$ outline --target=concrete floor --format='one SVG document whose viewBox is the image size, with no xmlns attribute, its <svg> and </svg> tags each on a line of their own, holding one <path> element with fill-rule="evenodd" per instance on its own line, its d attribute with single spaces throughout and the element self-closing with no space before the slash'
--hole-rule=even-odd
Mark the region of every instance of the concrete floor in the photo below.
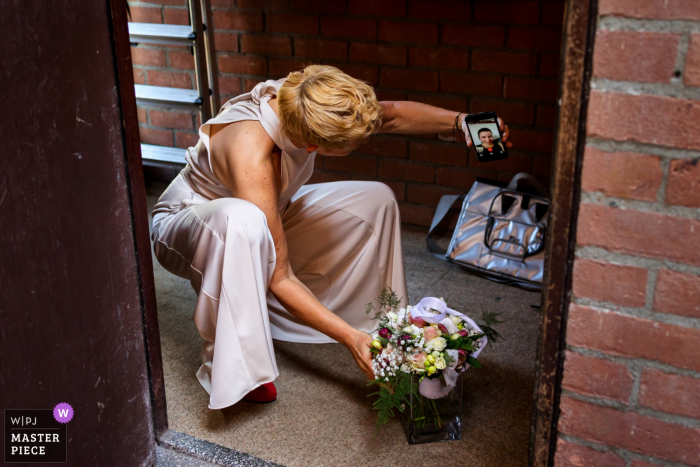
<svg viewBox="0 0 700 467">
<path fill-rule="evenodd" d="M 375 437 L 376 415 L 367 396 L 373 390 L 365 386 L 365 378 L 355 367 L 349 352 L 339 344 L 298 344 L 274 341 L 280 376 L 275 382 L 279 393 L 278 401 L 270 404 L 240 403 L 222 410 L 207 409 L 208 396 L 195 377 L 200 361 L 201 339 L 192 319 L 196 296 L 189 283 L 163 270 L 154 258 L 154 263 L 169 423 L 171 429 L 289 467 L 386 465 L 406 467 L 424 465 L 427 459 L 434 459 L 444 466 L 526 466 L 527 461 L 539 311 L 530 305 L 539 305 L 540 294 L 505 286 L 470 274 L 456 266 L 436 259 L 426 250 L 424 233 L 403 229 L 402 236 L 410 302 L 415 303 L 425 296 L 444 296 L 452 307 L 476 318 L 480 317 L 480 306 L 499 312 L 508 321 L 498 329 L 507 340 L 483 351 L 481 359 L 484 369 L 470 369 L 466 374 L 463 407 L 464 422 L 462 440 L 424 445 L 408 445 L 398 419 L 392 421 Z M 162 186 L 150 185 L 149 190 L 149 208 L 153 205 Z"/>
</svg>

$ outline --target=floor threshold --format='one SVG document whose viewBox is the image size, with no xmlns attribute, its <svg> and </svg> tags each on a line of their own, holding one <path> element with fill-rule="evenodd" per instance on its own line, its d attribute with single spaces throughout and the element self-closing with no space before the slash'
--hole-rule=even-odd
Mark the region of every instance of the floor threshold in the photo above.
<svg viewBox="0 0 700 467">
<path fill-rule="evenodd" d="M 156 467 L 210 467 L 214 466 L 233 467 L 283 467 L 278 464 L 272 463 L 256 457 L 207 441 L 173 430 L 169 430 L 158 439 Z"/>
</svg>

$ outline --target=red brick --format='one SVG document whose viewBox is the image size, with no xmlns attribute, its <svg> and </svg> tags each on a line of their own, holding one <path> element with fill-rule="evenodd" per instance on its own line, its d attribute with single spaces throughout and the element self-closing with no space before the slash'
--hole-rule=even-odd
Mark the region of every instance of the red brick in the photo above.
<svg viewBox="0 0 700 467">
<path fill-rule="evenodd" d="M 140 47 L 131 47 L 132 63 L 135 65 L 162 67 L 166 66 L 165 51 L 161 49 L 147 49 Z"/>
<path fill-rule="evenodd" d="M 459 144 L 433 144 L 411 141 L 409 155 L 410 159 L 446 165 L 463 166 L 467 166 L 467 152 L 463 146 Z"/>
<path fill-rule="evenodd" d="M 146 125 L 148 124 L 148 112 L 146 109 L 142 108 L 137 108 L 138 123 Z"/>
<path fill-rule="evenodd" d="M 336 173 L 322 172 L 318 170 L 314 170 L 314 173 L 306 184 L 326 183 L 331 182 L 348 180 L 349 178 L 346 174 Z"/>
<path fill-rule="evenodd" d="M 597 311 L 589 308 L 573 304 L 570 306 L 567 330 L 567 344 L 597 350 L 613 355 L 631 358 L 642 358 L 661 362 L 680 368 L 690 369 L 696 371 L 700 370 L 700 354 L 696 350 L 700 335 L 700 329 L 682 327 L 614 313 Z"/>
<path fill-rule="evenodd" d="M 336 66 L 343 71 L 343 72 L 353 77 L 370 83 L 374 85 L 378 84 L 378 72 L 376 66 L 371 66 L 348 64 L 342 64 Z"/>
<path fill-rule="evenodd" d="M 472 102 L 471 110 L 473 113 L 489 111 L 496 112 L 497 116 L 503 119 L 506 124 L 531 124 L 534 117 L 534 106 L 530 105 L 515 103 L 507 101 L 481 100 L 477 99 Z"/>
<path fill-rule="evenodd" d="M 322 17 L 321 21 L 322 35 L 329 37 L 345 37 L 367 39 L 377 39 L 377 23 L 375 20 L 363 19 L 356 19 L 340 17 Z"/>
<path fill-rule="evenodd" d="M 630 465 L 630 467 L 658 467 L 658 464 L 652 464 L 644 461 L 638 460 L 634 460 Z"/>
<path fill-rule="evenodd" d="M 269 75 L 275 77 L 283 77 L 288 75 L 289 73 L 301 70 L 314 62 L 311 60 L 303 61 L 296 59 L 270 59 L 269 61 Z"/>
<path fill-rule="evenodd" d="M 423 226 L 430 226 L 433 217 L 434 208 L 408 203 L 399 203 L 400 214 L 402 223 Z"/>
<path fill-rule="evenodd" d="M 561 417 L 559 421 L 559 432 L 593 441 L 673 461 L 696 465 L 700 459 L 700 430 L 664 422 L 650 417 L 643 416 L 633 412 L 622 412 L 610 407 L 603 407 L 565 397 L 561 398 Z"/>
<path fill-rule="evenodd" d="M 577 259 L 574 266 L 573 292 L 576 297 L 589 298 L 598 301 L 609 302 L 628 307 L 643 307 L 645 302 L 647 278 L 647 270 L 643 268 L 610 264 L 608 263 L 581 259 Z M 614 277 L 614 280 L 607 280 Z"/>
<path fill-rule="evenodd" d="M 409 0 L 409 16 L 413 18 L 428 19 L 445 19 L 455 21 L 464 21 L 470 19 L 470 3 L 460 0 Z"/>
<path fill-rule="evenodd" d="M 173 72 L 154 70 L 148 70 L 147 73 L 148 84 L 151 85 L 189 89 L 193 88 L 190 76 L 188 73 L 182 72 L 177 73 Z"/>
<path fill-rule="evenodd" d="M 132 22 L 153 23 L 162 23 L 161 8 L 159 7 L 138 7 L 131 5 L 130 8 L 130 17 Z"/>
<path fill-rule="evenodd" d="M 346 1 L 312 0 L 292 0 L 292 9 L 296 11 L 311 11 L 317 13 L 346 13 Z M 286 7 L 286 0 L 283 5 Z M 253 2 L 256 0 L 247 0 Z"/>
<path fill-rule="evenodd" d="M 535 54 L 519 54 L 507 52 L 498 52 L 477 50 L 472 53 L 472 69 L 478 71 L 487 71 L 501 73 L 506 73 L 532 75 L 536 74 L 537 58 Z"/>
<path fill-rule="evenodd" d="M 442 71 L 440 75 L 441 91 L 464 93 L 477 96 L 501 96 L 503 79 L 498 76 Z"/>
<path fill-rule="evenodd" d="M 368 175 L 372 176 L 376 175 L 377 169 L 377 162 L 375 157 L 367 157 L 351 155 L 346 156 L 341 156 L 333 157 L 329 156 L 324 158 L 325 168 L 328 170 Z"/>
<path fill-rule="evenodd" d="M 175 51 L 173 50 L 168 53 L 169 57 L 170 67 L 177 69 L 189 69 L 193 70 L 195 67 L 195 58 L 191 53 L 182 51 Z"/>
<path fill-rule="evenodd" d="M 616 400 L 625 403 L 629 401 L 634 383 L 634 378 L 625 365 L 597 358 L 588 357 L 575 353 L 567 351 L 566 355 L 562 388 L 590 396 Z"/>
<path fill-rule="evenodd" d="M 669 170 L 665 201 L 668 204 L 698 208 L 696 207 L 700 207 L 700 158 L 694 159 L 676 159 L 671 161 Z"/>
<path fill-rule="evenodd" d="M 533 100 L 540 101 L 556 102 L 558 91 L 558 82 L 546 80 L 529 78 L 509 77 L 505 78 L 504 96 L 508 98 Z"/>
<path fill-rule="evenodd" d="M 403 158 L 407 158 L 407 142 L 402 139 L 384 138 L 375 136 L 371 136 L 369 142 L 360 146 L 356 151 L 363 154 L 388 157 Z"/>
<path fill-rule="evenodd" d="M 427 183 L 433 183 L 435 179 L 435 170 L 433 167 L 401 160 L 382 160 L 379 165 L 379 177 L 384 178 Z"/>
<path fill-rule="evenodd" d="M 699 419 L 700 415 L 700 379 L 692 377 L 666 373 L 655 369 L 645 368 L 642 374 L 639 392 L 639 404 L 659 411 Z"/>
<path fill-rule="evenodd" d="M 164 19 L 164 23 L 166 24 L 185 25 L 189 25 L 189 10 L 185 8 L 165 8 L 163 13 Z"/>
<path fill-rule="evenodd" d="M 691 33 L 689 46 L 686 58 L 684 74 L 684 84 L 692 86 L 700 86 L 700 34 L 696 33 L 692 35 Z"/>
<path fill-rule="evenodd" d="M 282 13 L 267 13 L 267 30 L 271 32 L 314 35 L 318 34 L 319 30 L 319 21 L 316 16 Z"/>
<path fill-rule="evenodd" d="M 505 28 L 498 26 L 490 26 L 455 24 L 449 23 L 443 25 L 442 34 L 442 42 L 446 44 L 450 44 L 466 46 L 475 46 L 502 47 L 505 42 Z"/>
<path fill-rule="evenodd" d="M 228 95 L 235 96 L 241 94 L 241 79 L 238 77 L 231 77 L 219 76 L 219 85 L 220 93 L 224 95 Z"/>
<path fill-rule="evenodd" d="M 134 67 L 133 70 L 134 84 L 146 84 L 145 77 L 145 72 L 143 69 Z"/>
<path fill-rule="evenodd" d="M 698 8 L 697 0 L 647 0 L 643 1 L 633 0 L 601 0 L 599 7 L 599 15 L 612 15 L 636 18 L 663 19 L 676 19 L 681 20 L 696 21 L 700 20 L 700 8 Z"/>
<path fill-rule="evenodd" d="M 476 180 L 477 174 L 472 170 L 456 169 L 443 167 L 437 168 L 436 177 L 436 183 L 440 186 L 448 186 L 460 188 L 466 190 L 470 188 Z"/>
<path fill-rule="evenodd" d="M 508 141 L 513 143 L 515 149 L 523 151 L 532 151 L 546 153 L 553 153 L 554 134 L 550 131 L 535 131 L 519 129 L 510 129 Z"/>
<path fill-rule="evenodd" d="M 406 97 L 406 93 L 401 91 L 389 90 L 379 89 L 375 89 L 375 94 L 378 101 L 403 101 L 407 100 Z"/>
<path fill-rule="evenodd" d="M 436 207 L 443 195 L 460 194 L 463 192 L 457 189 L 446 188 L 434 185 L 419 185 L 409 184 L 407 187 L 407 200 L 412 203 L 422 204 Z"/>
<path fill-rule="evenodd" d="M 382 21 L 379 24 L 379 39 L 391 42 L 403 42 L 411 44 L 436 44 L 438 41 L 438 26 L 434 23 L 410 23 Z"/>
<path fill-rule="evenodd" d="M 261 11 L 238 11 L 216 10 L 213 13 L 213 18 L 215 29 L 250 31 L 263 31 L 263 19 Z"/>
<path fill-rule="evenodd" d="M 348 5 L 348 11 L 350 14 L 361 15 L 383 16 L 406 17 L 406 2 L 403 0 L 383 0 L 379 1 L 373 0 L 349 0 Z"/>
<path fill-rule="evenodd" d="M 688 100 L 662 96 L 642 95 L 630 95 L 608 92 L 592 91 L 588 111 L 588 135 L 624 141 L 634 140 L 640 142 L 689 149 L 700 149 L 700 101 Z"/>
<path fill-rule="evenodd" d="M 420 67 L 435 67 L 453 69 L 469 69 L 469 54 L 467 50 L 441 47 L 423 47 L 417 46 L 415 47 L 410 47 L 409 60 L 411 66 Z"/>
<path fill-rule="evenodd" d="M 515 49 L 528 49 L 541 50 L 560 51 L 562 44 L 561 30 L 557 29 L 523 28 L 514 27 L 509 29 L 509 34 L 507 42 L 507 47 Z"/>
<path fill-rule="evenodd" d="M 424 103 L 433 106 L 459 112 L 464 112 L 467 107 L 465 99 L 442 97 L 433 95 L 409 94 L 409 100 Z"/>
<path fill-rule="evenodd" d="M 659 271 L 657 279 L 653 306 L 653 310 L 664 313 L 668 313 L 695 318 L 700 318 L 700 277 L 695 275 L 685 274 L 663 269 Z"/>
<path fill-rule="evenodd" d="M 557 108 L 553 106 L 538 106 L 537 109 L 536 124 L 539 126 L 555 127 L 556 123 L 557 113 Z"/>
<path fill-rule="evenodd" d="M 599 30 L 596 37 L 593 61 L 593 76 L 617 80 L 656 83 L 669 83 L 675 71 L 675 65 L 680 36 L 676 34 L 648 32 Z"/>
<path fill-rule="evenodd" d="M 291 40 L 289 37 L 264 35 L 255 35 L 243 34 L 241 37 L 241 51 L 247 53 L 253 53 L 275 55 L 292 55 L 291 44 Z"/>
<path fill-rule="evenodd" d="M 151 144 L 170 147 L 173 146 L 173 135 L 171 130 L 165 130 L 149 128 L 139 127 L 140 140 L 142 143 Z"/>
<path fill-rule="evenodd" d="M 347 43 L 339 41 L 311 38 L 305 38 L 295 37 L 294 42 L 295 56 L 302 57 L 325 58 L 323 59 L 345 60 L 347 57 Z"/>
<path fill-rule="evenodd" d="M 288 0 L 238 0 L 238 6 L 242 8 L 262 8 L 279 9 L 286 8 L 288 4 Z"/>
<path fill-rule="evenodd" d="M 350 60 L 355 61 L 406 66 L 406 47 L 404 46 L 381 44 L 357 43 L 350 44 Z"/>
<path fill-rule="evenodd" d="M 380 78 L 380 85 L 385 87 L 411 89 L 425 91 L 437 91 L 439 86 L 438 75 L 437 71 L 426 71 L 414 69 L 398 68 L 382 68 Z"/>
<path fill-rule="evenodd" d="M 583 203 L 580 206 L 577 234 L 578 244 L 586 246 L 598 246 L 613 251 L 649 257 L 654 257 L 694 265 L 700 265 L 700 248 L 698 248 L 698 232 L 700 232 L 700 221 L 695 219 L 681 218 L 657 213 L 615 208 L 606 206 Z"/>
<path fill-rule="evenodd" d="M 545 25 L 550 25 L 559 26 L 563 24 L 564 14 L 564 2 L 549 2 L 547 3 L 543 3 L 542 24 Z"/>
<path fill-rule="evenodd" d="M 611 452 L 597 451 L 591 448 L 567 442 L 558 438 L 556 447 L 555 464 L 556 467 L 625 467 L 626 463 L 623 459 Z"/>
<path fill-rule="evenodd" d="M 663 179 L 663 171 L 661 167 L 661 159 L 656 156 L 618 152 L 606 152 L 590 147 L 586 147 L 584 155 L 582 178 L 582 190 L 589 192 L 601 192 L 609 196 L 650 201 L 656 201 L 658 191 Z"/>
<path fill-rule="evenodd" d="M 548 177 L 551 175 L 552 163 L 552 157 L 544 155 L 533 156 L 533 175 L 540 177 Z"/>
<path fill-rule="evenodd" d="M 176 147 L 186 149 L 190 147 L 194 147 L 197 143 L 199 139 L 198 134 L 194 133 L 180 132 L 176 132 Z"/>
<path fill-rule="evenodd" d="M 244 93 L 251 92 L 254 87 L 261 82 L 262 82 L 266 79 L 264 78 L 247 78 L 243 80 L 244 84 Z"/>
<path fill-rule="evenodd" d="M 193 130 L 193 121 L 191 113 L 175 112 L 152 110 L 150 111 L 151 125 L 158 127 L 185 129 Z"/>
<path fill-rule="evenodd" d="M 543 76 L 558 76 L 560 69 L 560 54 L 542 54 L 540 58 L 539 74 Z"/>
<path fill-rule="evenodd" d="M 474 15 L 474 19 L 479 22 L 501 23 L 522 24 L 537 24 L 539 21 L 540 5 L 536 2 L 523 2 L 503 1 L 499 2 L 495 1 L 480 1 L 475 3 Z"/>
<path fill-rule="evenodd" d="M 525 172 L 530 173 L 532 164 L 532 156 L 511 150 L 509 150 L 509 156 L 505 159 L 487 162 L 479 162 L 473 150 L 469 149 L 469 165 L 479 169 L 503 172 L 514 173 Z M 462 147 L 462 151 L 464 151 L 464 147 Z"/>
<path fill-rule="evenodd" d="M 250 75 L 267 75 L 267 62 L 265 58 L 253 56 L 241 55 L 219 55 L 218 63 L 220 72 Z"/>
<path fill-rule="evenodd" d="M 233 33 L 226 33 L 215 33 L 215 38 L 214 40 L 216 51 L 238 52 L 238 35 Z"/>
<path fill-rule="evenodd" d="M 210 0 L 210 3 L 212 7 L 232 8 L 235 7 L 235 0 Z"/>
</svg>

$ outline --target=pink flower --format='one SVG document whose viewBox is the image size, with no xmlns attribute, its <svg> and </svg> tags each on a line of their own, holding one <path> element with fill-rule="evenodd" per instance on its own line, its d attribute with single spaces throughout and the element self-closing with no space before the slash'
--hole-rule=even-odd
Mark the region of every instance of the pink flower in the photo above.
<svg viewBox="0 0 700 467">
<path fill-rule="evenodd" d="M 380 336 L 387 339 L 391 336 L 391 332 L 390 330 L 386 328 L 382 328 L 379 332 L 379 336 Z"/>
<path fill-rule="evenodd" d="M 418 317 L 414 318 L 409 313 L 409 323 L 414 325 L 420 328 L 423 328 L 426 324 L 425 320 L 421 317 Z"/>
<path fill-rule="evenodd" d="M 424 363 L 427 355 L 425 353 L 421 352 L 417 352 L 410 356 L 409 359 L 410 362 L 414 368 L 423 369 L 424 367 Z"/>
<path fill-rule="evenodd" d="M 439 330 L 434 327 L 430 326 L 426 326 L 424 329 L 424 334 L 425 342 L 429 342 L 436 338 L 440 336 Z"/>
<path fill-rule="evenodd" d="M 441 332 L 446 335 L 449 335 L 449 331 L 447 329 L 443 324 L 439 324 L 438 327 Z"/>
</svg>

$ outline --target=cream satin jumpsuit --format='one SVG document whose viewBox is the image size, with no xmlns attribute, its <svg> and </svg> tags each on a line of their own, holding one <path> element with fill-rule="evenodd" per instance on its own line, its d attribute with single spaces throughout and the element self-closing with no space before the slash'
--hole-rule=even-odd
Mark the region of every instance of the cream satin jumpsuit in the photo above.
<svg viewBox="0 0 700 467">
<path fill-rule="evenodd" d="M 284 83 L 283 79 L 260 83 L 250 92 L 228 101 L 217 116 L 200 127 L 198 144 L 187 151 L 187 165 L 161 196 L 153 212 L 153 247 L 158 261 L 167 271 L 189 280 L 198 295 L 193 320 L 203 339 L 202 364 L 196 376 L 210 396 L 209 409 L 220 409 L 234 404 L 256 387 L 274 380 L 278 375 L 272 339 L 305 343 L 329 343 L 335 341 L 305 324 L 286 311 L 268 290 L 275 263 L 275 249 L 264 213 L 251 202 L 235 198 L 214 176 L 208 160 L 210 125 L 257 119 L 282 151 L 281 171 L 282 187 L 278 205 L 288 246 L 290 264 L 295 274 L 324 305 L 358 330 L 370 331 L 377 326 L 364 311 L 365 305 L 376 297 L 385 286 L 390 286 L 406 304 L 407 294 L 400 236 L 400 215 L 393 191 L 380 182 L 349 181 L 304 185 L 313 173 L 315 154 L 295 147 L 281 131 L 280 122 L 268 102 Z"/>
</svg>

